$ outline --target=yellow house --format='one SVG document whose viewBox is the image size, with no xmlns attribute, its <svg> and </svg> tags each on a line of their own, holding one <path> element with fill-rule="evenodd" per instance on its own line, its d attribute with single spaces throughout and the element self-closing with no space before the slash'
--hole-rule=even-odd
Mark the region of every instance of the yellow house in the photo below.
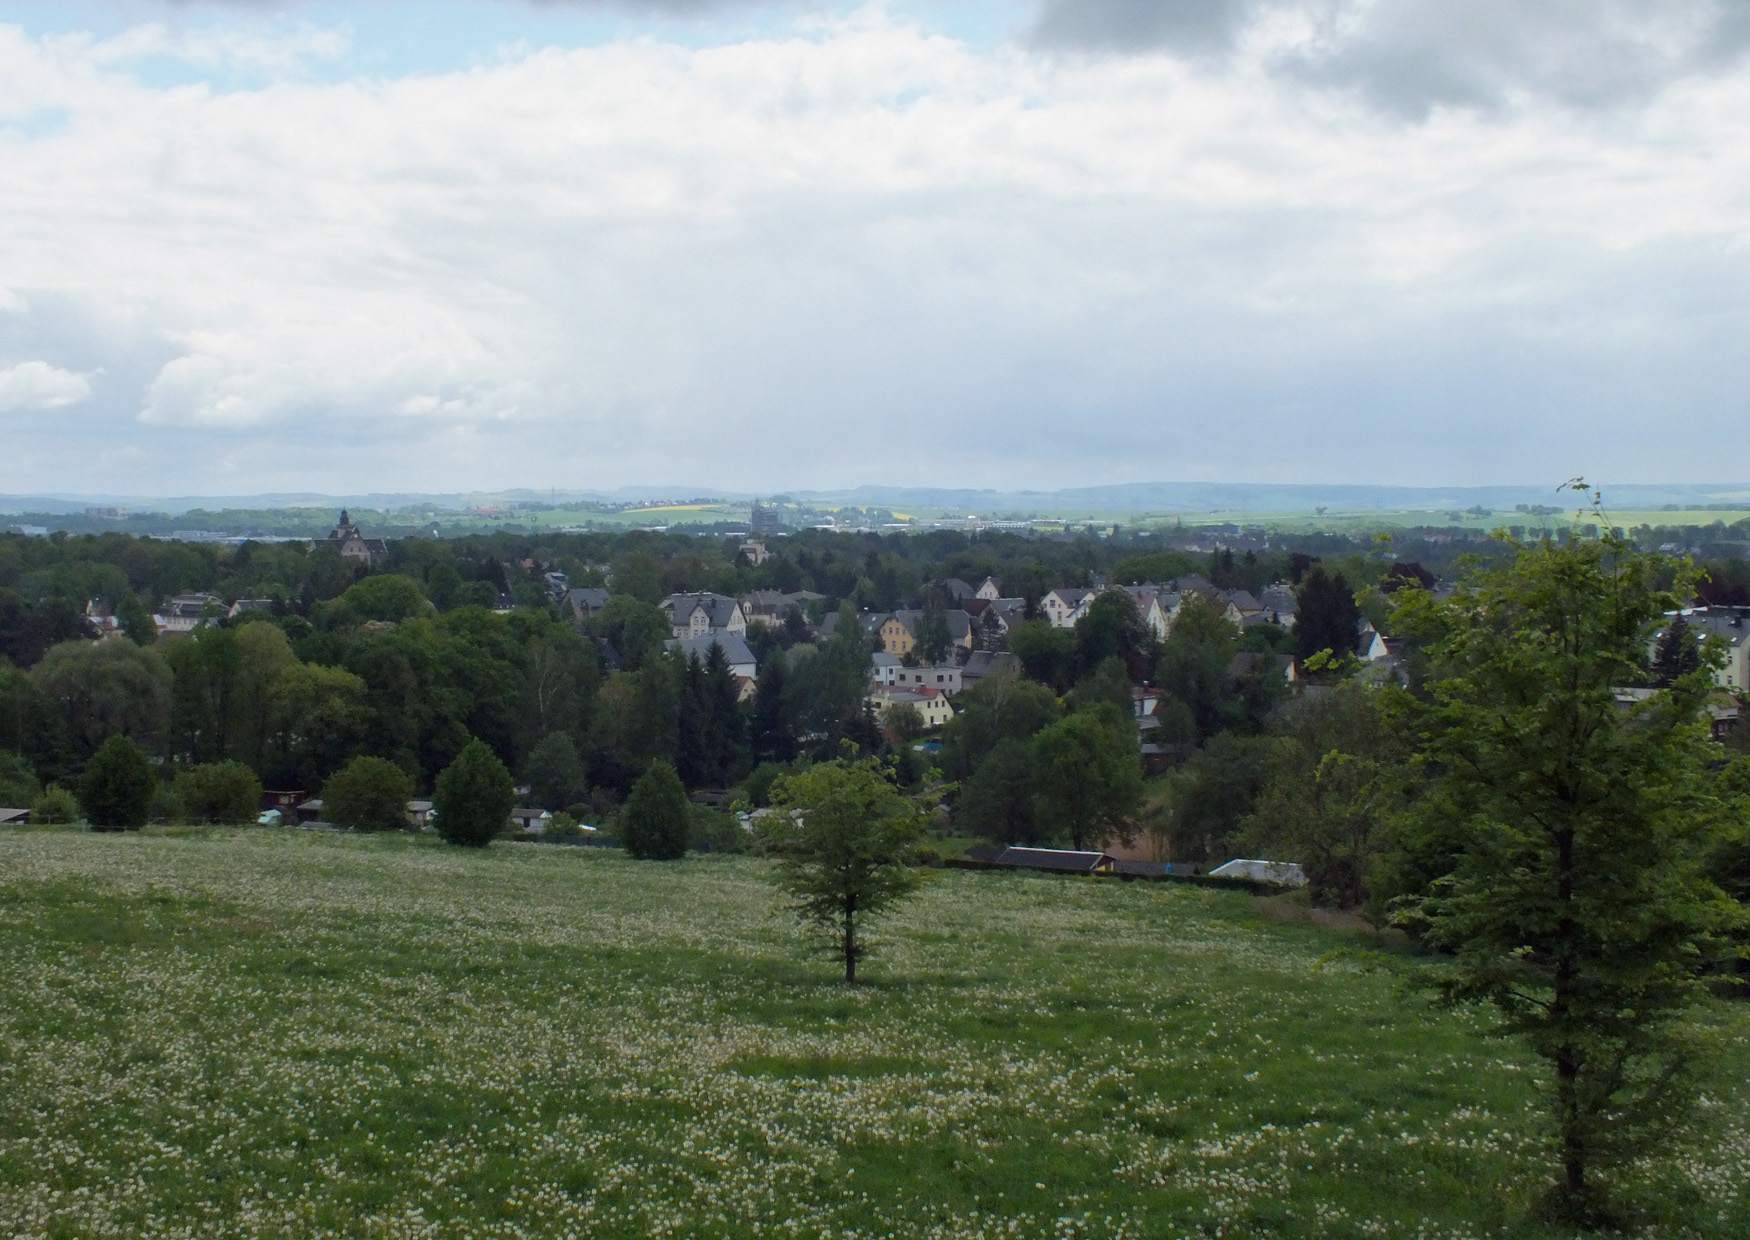
<svg viewBox="0 0 1750 1240">
<path fill-rule="evenodd" d="M 886 618 L 879 627 L 878 632 L 884 652 L 902 659 L 912 652 L 916 643 L 915 638 L 911 630 L 896 614 Z"/>
</svg>

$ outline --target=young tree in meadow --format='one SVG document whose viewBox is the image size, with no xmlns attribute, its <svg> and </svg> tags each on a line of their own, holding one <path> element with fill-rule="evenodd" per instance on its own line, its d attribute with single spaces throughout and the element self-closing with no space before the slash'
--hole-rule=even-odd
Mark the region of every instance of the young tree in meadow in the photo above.
<svg viewBox="0 0 1750 1240">
<path fill-rule="evenodd" d="M 673 765 L 657 758 L 638 779 L 620 812 L 622 842 L 629 855 L 640 860 L 677 860 L 685 856 L 688 844 L 690 814 L 685 791 Z"/>
<path fill-rule="evenodd" d="M 1031 744 L 1035 775 L 1036 812 L 1040 828 L 1049 836 L 1066 836 L 1076 850 L 1092 849 L 1109 839 L 1128 840 L 1134 834 L 1133 820 L 1142 799 L 1142 779 L 1137 734 L 1131 721 L 1108 705 L 1068 716 L 1037 734 Z"/>
<path fill-rule="evenodd" d="M 922 832 L 921 818 L 914 804 L 885 779 L 876 759 L 830 761 L 779 779 L 773 787 L 769 841 L 779 861 L 779 882 L 803 923 L 827 935 L 833 955 L 842 961 L 846 984 L 855 984 L 858 962 L 868 953 L 865 930 L 868 920 L 897 906 L 917 888 L 920 879 L 912 864 Z"/>
<path fill-rule="evenodd" d="M 362 832 L 407 830 L 410 826 L 407 815 L 407 804 L 414 792 L 413 780 L 400 766 L 378 757 L 360 756 L 350 761 L 323 784 L 322 793 L 324 815 L 337 825 Z"/>
<path fill-rule="evenodd" d="M 438 834 L 449 843 L 471 847 L 485 847 L 506 828 L 514 802 L 514 790 L 510 773 L 488 745 L 476 738 L 469 741 L 454 760 L 438 777 L 433 798 L 433 815 Z"/>
<path fill-rule="evenodd" d="M 127 737 L 118 734 L 110 737 L 96 751 L 88 763 L 80 785 L 79 801 L 91 826 L 100 830 L 138 830 L 146 824 L 155 781 L 148 760 L 140 747 Z"/>
<path fill-rule="evenodd" d="M 195 822 L 237 824 L 254 822 L 260 813 L 263 792 L 260 779 L 250 767 L 234 759 L 222 762 L 196 765 L 178 773 L 174 792 L 176 804 L 184 816 Z"/>
<path fill-rule="evenodd" d="M 1650 634 L 1691 583 L 1685 570 L 1607 535 L 1511 547 L 1512 560 L 1467 582 L 1447 601 L 1417 589 L 1399 592 L 1394 624 L 1423 641 L 1432 669 L 1420 729 L 1431 778 L 1421 803 L 1432 810 L 1405 843 L 1451 858 L 1446 874 L 1400 903 L 1400 917 L 1455 960 L 1434 982 L 1445 1001 L 1491 1003 L 1502 1017 L 1500 1032 L 1523 1038 L 1549 1071 L 1557 1180 L 1547 1205 L 1561 1220 L 1592 1224 L 1609 1216 L 1597 1178 L 1693 1115 L 1687 1081 L 1695 1062 L 1680 1019 L 1704 988 L 1699 966 L 1740 913 L 1704 867 L 1722 831 L 1722 805 L 1709 768 L 1719 757 L 1706 724 L 1707 668 L 1691 672 L 1643 701 L 1619 705 L 1614 688 L 1644 682 Z"/>
</svg>

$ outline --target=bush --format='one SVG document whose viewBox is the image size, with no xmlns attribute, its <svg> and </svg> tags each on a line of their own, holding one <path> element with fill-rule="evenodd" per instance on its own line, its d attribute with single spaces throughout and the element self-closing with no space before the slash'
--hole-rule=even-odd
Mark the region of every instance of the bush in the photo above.
<svg viewBox="0 0 1750 1240">
<path fill-rule="evenodd" d="M 175 785 L 161 781 L 156 784 L 148 807 L 148 818 L 149 822 L 166 824 L 181 822 L 186 816 L 186 809 Z"/>
<path fill-rule="evenodd" d="M 80 817 L 80 808 L 78 802 L 70 792 L 56 785 L 51 785 L 34 800 L 30 808 L 32 823 L 45 824 L 64 824 L 76 822 Z"/>
<path fill-rule="evenodd" d="M 734 815 L 702 806 L 690 806 L 689 847 L 694 851 L 708 853 L 737 853 L 746 851 L 749 846 L 748 834 L 741 826 Z"/>
<path fill-rule="evenodd" d="M 657 758 L 634 785 L 620 815 L 620 833 L 627 852 L 638 859 L 674 860 L 683 857 L 687 850 L 690 821 L 689 807 L 683 787 L 672 764 Z"/>
<path fill-rule="evenodd" d="M 0 806 L 18 808 L 31 806 L 42 793 L 42 788 L 30 763 L 20 754 L 7 750 L 0 750 Z"/>
<path fill-rule="evenodd" d="M 190 821 L 208 823 L 252 823 L 259 816 L 262 797 L 261 781 L 246 764 L 233 760 L 193 766 L 179 773 L 173 794 L 180 802 L 180 808 Z M 156 789 L 148 807 L 149 817 L 156 806 L 158 795 Z"/>
<path fill-rule="evenodd" d="M 412 779 L 402 768 L 384 759 L 366 756 L 355 758 L 325 782 L 322 792 L 324 816 L 337 825 L 359 831 L 385 831 L 410 829 L 406 806 L 414 791 Z"/>
<path fill-rule="evenodd" d="M 474 738 L 439 776 L 434 795 L 434 812 L 437 832 L 448 842 L 462 846 L 485 847 L 504 830 L 514 805 L 513 783 L 506 767 L 484 742 Z"/>
<path fill-rule="evenodd" d="M 79 800 L 91 825 L 97 830 L 138 830 L 146 823 L 155 781 L 145 754 L 131 739 L 114 734 L 100 746 L 88 764 L 81 783 Z"/>
<path fill-rule="evenodd" d="M 544 833 L 546 839 L 552 841 L 566 841 L 581 838 L 583 833 L 578 820 L 567 812 L 560 812 L 553 815 Z"/>
</svg>

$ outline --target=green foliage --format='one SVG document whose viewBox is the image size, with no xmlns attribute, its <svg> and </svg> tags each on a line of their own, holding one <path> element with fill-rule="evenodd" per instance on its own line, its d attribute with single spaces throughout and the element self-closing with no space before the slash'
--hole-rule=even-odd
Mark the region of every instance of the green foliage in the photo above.
<svg viewBox="0 0 1750 1240">
<path fill-rule="evenodd" d="M 29 807 L 41 793 L 42 787 L 32 766 L 22 755 L 8 750 L 0 750 L 0 806 L 13 807 Z"/>
<path fill-rule="evenodd" d="M 1318 904 L 1350 909 L 1368 903 L 1372 873 L 1385 849 L 1385 837 L 1408 792 L 1409 734 L 1402 717 L 1407 706 L 1399 691 L 1372 689 L 1352 682 L 1333 687 L 1328 693 L 1297 700 L 1277 722 L 1263 783 L 1239 829 L 1247 855 L 1299 863 L 1308 879 L 1311 900 Z"/>
<path fill-rule="evenodd" d="M 324 816 L 337 825 L 357 831 L 410 830 L 406 806 L 414 791 L 414 782 L 399 765 L 377 757 L 363 756 L 353 759 L 324 783 L 322 790 Z"/>
<path fill-rule="evenodd" d="M 379 574 L 366 577 L 350 587 L 326 610 L 325 617 L 334 625 L 346 625 L 369 621 L 397 623 L 425 615 L 433 610 L 418 581 L 406 576 L 394 574 Z"/>
<path fill-rule="evenodd" d="M 81 812 L 79 804 L 71 792 L 56 785 L 50 785 L 30 804 L 31 822 L 38 824 L 69 824 L 79 820 Z"/>
<path fill-rule="evenodd" d="M 469 847 L 485 847 L 506 828 L 513 807 L 514 789 L 510 773 L 489 746 L 477 738 L 469 741 L 437 780 L 433 798 L 433 812 L 437 833 L 449 843 Z"/>
<path fill-rule="evenodd" d="M 1314 565 L 1303 580 L 1297 595 L 1297 611 L 1294 632 L 1297 656 L 1305 660 L 1327 649 L 1338 657 L 1355 652 L 1361 615 L 1353 589 L 1340 572 L 1329 571 L 1322 565 Z"/>
<path fill-rule="evenodd" d="M 1234 718 L 1234 696 L 1228 669 L 1237 648 L 1238 633 L 1224 615 L 1222 606 L 1204 595 L 1195 593 L 1185 596 L 1154 668 L 1156 684 L 1174 701 L 1183 703 L 1188 709 L 1198 737 L 1207 738 L 1225 729 Z"/>
<path fill-rule="evenodd" d="M 524 765 L 524 780 L 529 785 L 532 803 L 542 809 L 557 810 L 578 800 L 587 792 L 584 767 L 575 743 L 569 734 L 561 732 L 546 735 L 530 754 Z"/>
<path fill-rule="evenodd" d="M 175 783 L 159 780 L 155 784 L 148 808 L 148 821 L 157 824 L 172 824 L 182 822 L 188 815 Z"/>
<path fill-rule="evenodd" d="M 1040 732 L 1031 743 L 1036 792 L 1035 812 L 1042 831 L 1068 838 L 1076 850 L 1096 847 L 1108 840 L 1126 841 L 1134 836 L 1134 817 L 1141 802 L 1142 784 L 1137 736 L 1131 719 L 1106 705 L 1071 715 Z"/>
<path fill-rule="evenodd" d="M 1208 740 L 1183 766 L 1168 776 L 1165 820 L 1158 824 L 1176 861 L 1222 863 L 1235 857 L 1243 822 L 1264 786 L 1278 742 L 1271 738 L 1222 733 Z"/>
<path fill-rule="evenodd" d="M 702 853 L 738 853 L 748 851 L 750 838 L 733 814 L 703 806 L 689 805 L 688 846 L 691 851 Z"/>
<path fill-rule="evenodd" d="M 30 673 L 40 691 L 59 708 L 63 724 L 79 755 L 92 754 L 110 735 L 124 735 L 149 748 L 157 747 L 168 726 L 172 678 L 170 668 L 155 650 L 143 648 L 128 641 L 111 640 L 98 642 L 77 641 L 54 646 Z"/>
<path fill-rule="evenodd" d="M 782 778 L 774 788 L 768 842 L 779 861 L 779 884 L 791 898 L 800 921 L 828 935 L 834 955 L 843 961 L 845 983 L 855 983 L 857 964 L 868 951 L 863 929 L 870 918 L 893 908 L 916 890 L 919 880 L 911 864 L 923 830 L 917 808 L 884 778 L 877 761 L 840 759 Z"/>
<path fill-rule="evenodd" d="M 1094 599 L 1073 629 L 1074 667 L 1078 676 L 1087 677 L 1110 660 L 1118 660 L 1126 678 L 1146 674 L 1153 660 L 1156 641 L 1128 594 L 1113 590 L 1103 592 Z"/>
<path fill-rule="evenodd" d="M 1104 705 L 1127 717 L 1133 716 L 1135 707 L 1132 695 L 1132 680 L 1126 664 L 1122 658 L 1112 654 L 1095 666 L 1079 681 L 1069 696 L 1068 703 L 1072 710 L 1085 710 Z"/>
<path fill-rule="evenodd" d="M 1686 1085 L 1691 1050 L 1678 1032 L 1678 1018 L 1704 986 L 1697 967 L 1740 913 L 1705 870 L 1726 813 L 1708 769 L 1717 756 L 1702 719 L 1709 678 L 1705 666 L 1626 708 L 1616 701 L 1615 686 L 1643 682 L 1651 632 L 1690 584 L 1684 571 L 1609 537 L 1514 546 L 1510 563 L 1478 574 L 1444 602 L 1419 589 L 1399 592 L 1395 624 L 1421 641 L 1430 657 L 1429 700 L 1419 718 L 1431 794 L 1417 801 L 1427 818 L 1404 838 L 1451 863 L 1424 891 L 1400 901 L 1399 918 L 1456 961 L 1433 985 L 1449 1003 L 1491 1003 L 1501 1017 L 1501 1031 L 1521 1038 L 1548 1066 L 1558 1175 L 1552 1204 L 1561 1217 L 1585 1221 L 1599 1216 L 1601 1188 L 1594 1175 L 1618 1167 L 1693 1114 Z"/>
<path fill-rule="evenodd" d="M 114 735 L 100 745 L 86 767 L 80 786 L 79 801 L 91 826 L 101 830 L 137 830 L 145 825 L 155 782 L 149 763 L 141 748 L 126 736 Z"/>
<path fill-rule="evenodd" d="M 1009 738 L 999 741 L 963 785 L 955 809 L 955 824 L 960 831 L 1001 844 L 1036 844 L 1050 842 L 1035 809 L 1036 787 L 1034 754 L 1025 739 Z"/>
<path fill-rule="evenodd" d="M 158 633 L 151 610 L 137 594 L 130 592 L 119 601 L 116 610 L 117 620 L 128 639 L 141 646 L 150 646 L 156 643 Z"/>
<path fill-rule="evenodd" d="M 691 810 L 679 777 L 670 763 L 657 758 L 634 785 L 620 812 L 620 836 L 627 853 L 640 860 L 675 860 L 686 856 L 691 825 Z"/>
<path fill-rule="evenodd" d="M 653 599 L 642 599 L 629 593 L 615 592 L 599 612 L 590 619 L 588 626 L 592 634 L 611 643 L 622 658 L 626 670 L 635 670 L 662 653 L 665 643 L 672 635 L 671 625 Z"/>
<path fill-rule="evenodd" d="M 890 704 L 882 713 L 881 722 L 886 732 L 898 744 L 905 746 L 917 740 L 926 730 L 924 718 L 916 706 L 908 702 Z"/>
<path fill-rule="evenodd" d="M 1062 711 L 1050 688 L 1009 671 L 984 678 L 956 698 L 956 712 L 943 729 L 940 765 L 949 778 L 961 780 L 969 779 L 1003 740 L 1025 741 L 1060 718 Z"/>
<path fill-rule="evenodd" d="M 195 822 L 239 824 L 255 822 L 261 811 L 262 782 L 251 768 L 234 759 L 222 762 L 196 765 L 178 772 L 175 784 L 175 798 L 188 819 Z M 165 807 L 155 787 L 153 802 L 160 809 Z"/>
<path fill-rule="evenodd" d="M 1012 627 L 1009 634 L 1009 649 L 1020 661 L 1028 677 L 1054 689 L 1062 689 L 1070 682 L 1075 662 L 1075 636 L 1071 630 L 1056 628 L 1047 621 L 1040 619 L 1025 621 Z"/>
</svg>

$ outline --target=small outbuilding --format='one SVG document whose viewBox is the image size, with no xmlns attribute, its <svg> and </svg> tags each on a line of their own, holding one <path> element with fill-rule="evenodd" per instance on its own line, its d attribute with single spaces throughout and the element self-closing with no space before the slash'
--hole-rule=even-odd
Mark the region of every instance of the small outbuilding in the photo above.
<svg viewBox="0 0 1750 1240">
<path fill-rule="evenodd" d="M 1216 878 L 1236 878 L 1276 884 L 1289 887 L 1304 887 L 1309 882 L 1299 863 L 1249 859 L 1234 859 L 1209 871 L 1209 876 Z"/>
<path fill-rule="evenodd" d="M 1008 847 L 997 858 L 995 864 L 1014 867 L 1076 873 L 1107 874 L 1113 873 L 1118 860 L 1105 852 L 1038 848 L 1032 847 Z"/>
<path fill-rule="evenodd" d="M 28 808 L 14 808 L 0 807 L 0 825 L 24 825 L 28 824 L 30 813 Z"/>
</svg>

